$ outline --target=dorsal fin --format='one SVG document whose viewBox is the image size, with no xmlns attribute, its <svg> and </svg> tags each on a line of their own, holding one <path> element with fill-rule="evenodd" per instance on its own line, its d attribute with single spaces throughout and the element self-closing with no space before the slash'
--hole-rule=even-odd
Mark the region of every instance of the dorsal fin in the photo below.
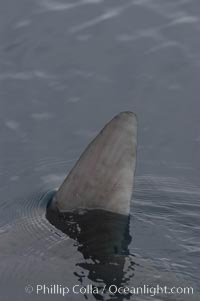
<svg viewBox="0 0 200 301">
<path fill-rule="evenodd" d="M 83 208 L 84 209 L 100 209 L 122 214 L 129 214 L 133 183 L 136 158 L 137 134 L 137 119 L 135 114 L 131 112 L 122 112 L 115 117 L 108 123 L 88 146 L 68 175 L 54 197 L 51 207 L 56 208 L 61 212 L 65 212 L 71 210 Z"/>
</svg>

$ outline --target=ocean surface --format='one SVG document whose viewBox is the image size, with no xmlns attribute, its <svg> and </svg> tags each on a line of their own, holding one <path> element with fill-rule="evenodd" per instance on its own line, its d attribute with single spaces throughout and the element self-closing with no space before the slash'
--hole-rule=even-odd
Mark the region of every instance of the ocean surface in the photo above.
<svg viewBox="0 0 200 301">
<path fill-rule="evenodd" d="M 1 301 L 92 300 L 181 301 L 200 300 L 200 111 L 200 0 L 194 0 L 9 0 L 0 0 L 0 297 Z M 74 235 L 70 229 L 56 228 L 46 217 L 46 207 L 52 196 L 89 142 L 114 115 L 125 110 L 135 111 L 138 116 L 138 157 L 130 216 L 127 221 L 94 212 L 92 216 L 89 212 L 78 220 L 71 216 L 67 223 L 78 226 Z M 98 295 L 89 292 L 76 294 L 71 291 L 74 285 L 87 286 L 112 285 L 116 280 L 119 285 L 130 287 L 141 286 L 194 287 L 193 295 L 177 294 L 141 295 Z M 124 240 L 120 252 L 109 260 L 104 252 L 102 235 L 106 237 L 112 228 L 113 241 Z M 60 294 L 36 293 L 36 285 L 58 285 L 69 288 L 70 292 L 64 297 Z M 84 228 L 88 221 L 91 226 Z M 89 231 L 97 226 L 97 231 Z"/>
</svg>

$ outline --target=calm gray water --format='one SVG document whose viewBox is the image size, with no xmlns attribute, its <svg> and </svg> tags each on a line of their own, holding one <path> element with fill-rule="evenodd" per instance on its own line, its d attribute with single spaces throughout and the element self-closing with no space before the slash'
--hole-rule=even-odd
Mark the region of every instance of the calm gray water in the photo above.
<svg viewBox="0 0 200 301">
<path fill-rule="evenodd" d="M 161 295 L 153 297 L 143 295 L 130 297 L 130 300 L 144 301 L 149 300 L 199 300 L 200 262 L 200 112 L 200 0 L 194 0 L 55 0 L 1 0 L 0 5 L 0 194 L 0 294 L 2 301 L 41 300 L 86 300 L 83 295 L 70 294 L 64 298 L 59 295 L 36 295 L 35 291 L 31 294 L 25 293 L 25 285 L 58 284 L 67 286 L 106 283 L 107 270 L 99 272 L 102 278 L 98 280 L 98 267 L 94 267 L 97 276 L 92 275 L 91 263 L 87 262 L 86 241 L 80 238 L 83 248 L 77 246 L 73 238 L 54 227 L 46 218 L 46 206 L 49 200 L 48 192 L 58 187 L 88 143 L 108 120 L 121 111 L 128 110 L 136 112 L 139 118 L 138 157 L 135 184 L 125 250 L 125 254 L 120 256 L 120 281 L 130 286 L 142 285 L 193 286 L 195 295 Z M 102 296 L 102 300 L 123 300 L 123 298 Z M 88 300 L 97 300 L 93 294 L 87 294 Z"/>
</svg>

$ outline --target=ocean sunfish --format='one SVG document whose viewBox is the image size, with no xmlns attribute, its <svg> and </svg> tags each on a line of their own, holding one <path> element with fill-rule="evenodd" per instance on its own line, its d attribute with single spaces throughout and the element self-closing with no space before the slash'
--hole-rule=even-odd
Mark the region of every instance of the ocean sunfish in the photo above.
<svg viewBox="0 0 200 301">
<path fill-rule="evenodd" d="M 137 116 L 132 112 L 121 112 L 110 121 L 100 132 L 96 137 L 88 146 L 65 179 L 55 195 L 49 209 L 58 211 L 62 213 L 79 209 L 95 209 L 104 210 L 119 214 L 128 215 L 130 210 L 130 203 L 132 192 L 136 159 L 137 137 Z"/>
<path fill-rule="evenodd" d="M 76 264 L 74 273 L 77 277 L 77 281 L 82 285 L 89 282 L 95 284 L 101 290 L 105 286 L 104 296 L 118 301 L 129 300 L 130 296 L 116 294 L 113 299 L 108 289 L 109 285 L 126 286 L 134 275 L 135 271 L 135 266 L 134 257 L 129 252 L 129 246 L 132 239 L 129 230 L 130 215 L 129 215 L 136 159 L 137 129 L 137 124 L 136 115 L 131 112 L 122 112 L 112 119 L 101 131 L 85 150 L 54 196 L 47 209 L 46 217 L 55 227 L 65 233 L 69 237 L 75 241 L 75 245 L 78 251 L 82 254 L 82 258 Z M 92 294 L 96 300 L 104 300 L 101 294 Z"/>
</svg>

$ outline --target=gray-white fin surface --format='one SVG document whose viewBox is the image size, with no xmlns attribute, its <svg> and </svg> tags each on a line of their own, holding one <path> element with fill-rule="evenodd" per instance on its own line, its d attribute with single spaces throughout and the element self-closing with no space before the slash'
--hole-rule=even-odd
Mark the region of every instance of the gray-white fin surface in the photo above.
<svg viewBox="0 0 200 301">
<path fill-rule="evenodd" d="M 130 210 L 130 203 L 132 192 L 136 159 L 137 137 L 137 119 L 135 114 L 131 112 L 122 112 L 115 117 L 108 123 L 88 146 L 79 159 L 57 192 L 52 202 L 52 209 L 56 208 L 61 212 L 65 212 L 76 209 L 100 209 L 127 215 Z"/>
</svg>

